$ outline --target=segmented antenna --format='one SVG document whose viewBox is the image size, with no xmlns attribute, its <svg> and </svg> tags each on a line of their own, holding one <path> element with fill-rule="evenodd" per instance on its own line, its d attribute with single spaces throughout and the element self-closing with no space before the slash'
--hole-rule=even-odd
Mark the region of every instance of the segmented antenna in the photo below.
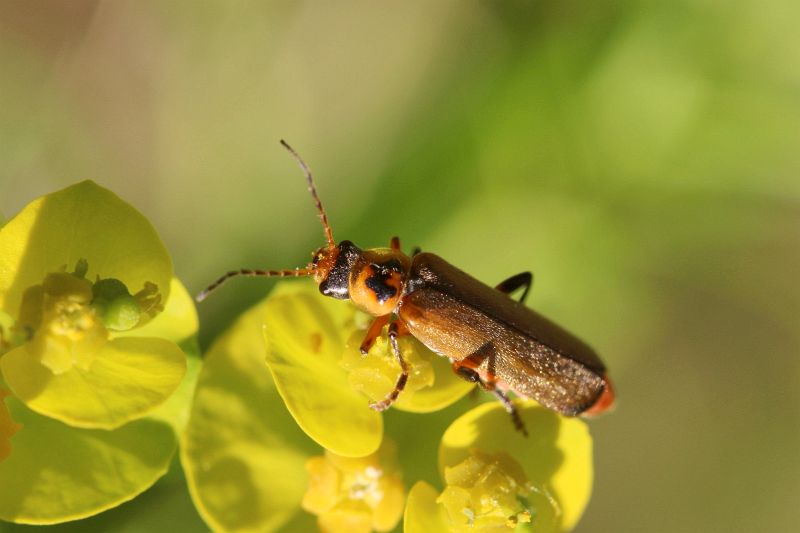
<svg viewBox="0 0 800 533">
<path fill-rule="evenodd" d="M 271 270 L 241 269 L 228 272 L 222 276 L 195 297 L 197 302 L 203 301 L 206 297 L 229 279 L 240 276 L 261 277 L 296 277 L 313 276 L 316 272 L 312 264 L 306 268 L 289 270 Z M 306 177 L 309 190 L 315 202 L 318 213 L 323 226 L 329 249 L 336 247 L 326 213 L 318 196 L 314 183 L 312 174 L 309 168 L 293 148 L 281 138 L 280 144 L 288 150 L 300 166 Z"/>
<path fill-rule="evenodd" d="M 266 270 L 242 269 L 228 272 L 222 276 L 196 296 L 196 302 L 202 302 L 207 296 L 221 285 L 231 278 L 239 276 L 260 277 L 301 277 L 314 275 L 314 270 L 309 268 L 299 269 L 289 270 Z"/>
<path fill-rule="evenodd" d="M 298 163 L 307 178 L 308 188 L 315 202 L 318 213 L 323 225 L 326 238 L 328 242 L 328 247 L 332 249 L 336 247 L 328 220 L 316 190 L 312 174 L 310 169 L 298 154 L 285 140 L 281 139 L 280 142 L 282 146 L 288 150 Z"/>
</svg>

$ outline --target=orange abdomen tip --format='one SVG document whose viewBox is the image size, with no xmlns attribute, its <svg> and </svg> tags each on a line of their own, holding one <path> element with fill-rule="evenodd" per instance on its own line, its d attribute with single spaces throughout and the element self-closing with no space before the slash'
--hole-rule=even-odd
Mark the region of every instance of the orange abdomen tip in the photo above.
<svg viewBox="0 0 800 533">
<path fill-rule="evenodd" d="M 603 380 L 605 385 L 603 391 L 595 403 L 589 408 L 582 413 L 582 415 L 589 416 L 593 416 L 601 414 L 610 410 L 613 406 L 615 402 L 615 395 L 613 387 L 607 375 L 603 375 Z"/>
</svg>

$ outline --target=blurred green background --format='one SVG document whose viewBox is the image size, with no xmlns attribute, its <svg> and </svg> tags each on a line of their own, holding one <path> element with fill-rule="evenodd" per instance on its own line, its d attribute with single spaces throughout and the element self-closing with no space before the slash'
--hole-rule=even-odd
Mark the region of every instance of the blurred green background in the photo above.
<svg viewBox="0 0 800 533">
<path fill-rule="evenodd" d="M 8 218 L 34 197 L 89 177 L 114 190 L 152 219 L 173 256 L 177 273 L 193 292 L 233 267 L 287 268 L 304 265 L 324 240 L 300 171 L 276 141 L 285 137 L 312 166 L 337 239 L 350 239 L 365 247 L 385 245 L 392 235 L 437 253 L 491 285 L 522 270 L 533 270 L 536 280 L 528 303 L 578 333 L 601 352 L 619 391 L 616 412 L 590 422 L 597 454 L 595 492 L 578 532 L 795 531 L 800 521 L 800 179 L 800 4 L 793 0 L 645 2 L 641 1 L 375 2 L 36 2 L 0 0 L 0 211 Z M 236 280 L 200 307 L 204 346 L 273 285 L 262 280 Z M 187 504 L 150 495 L 143 502 L 175 512 Z"/>
</svg>

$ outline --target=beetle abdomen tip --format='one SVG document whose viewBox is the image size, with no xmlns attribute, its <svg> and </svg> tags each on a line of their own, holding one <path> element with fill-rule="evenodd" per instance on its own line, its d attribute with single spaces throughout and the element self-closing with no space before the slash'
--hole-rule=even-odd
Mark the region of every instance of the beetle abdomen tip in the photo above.
<svg viewBox="0 0 800 533">
<path fill-rule="evenodd" d="M 615 395 L 613 387 L 607 375 L 603 376 L 604 387 L 603 391 L 593 405 L 583 412 L 582 415 L 587 416 L 593 416 L 601 414 L 610 410 L 614 406 L 615 400 Z"/>
</svg>

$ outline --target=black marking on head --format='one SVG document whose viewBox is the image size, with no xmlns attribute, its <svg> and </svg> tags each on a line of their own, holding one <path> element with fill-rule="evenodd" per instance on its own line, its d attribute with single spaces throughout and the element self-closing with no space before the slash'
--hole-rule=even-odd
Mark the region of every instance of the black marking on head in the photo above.
<svg viewBox="0 0 800 533">
<path fill-rule="evenodd" d="M 345 240 L 338 245 L 339 253 L 335 264 L 324 281 L 320 282 L 319 289 L 322 294 L 337 299 L 349 299 L 349 281 L 350 273 L 355 263 L 361 255 L 362 251 L 350 241 Z"/>
</svg>

